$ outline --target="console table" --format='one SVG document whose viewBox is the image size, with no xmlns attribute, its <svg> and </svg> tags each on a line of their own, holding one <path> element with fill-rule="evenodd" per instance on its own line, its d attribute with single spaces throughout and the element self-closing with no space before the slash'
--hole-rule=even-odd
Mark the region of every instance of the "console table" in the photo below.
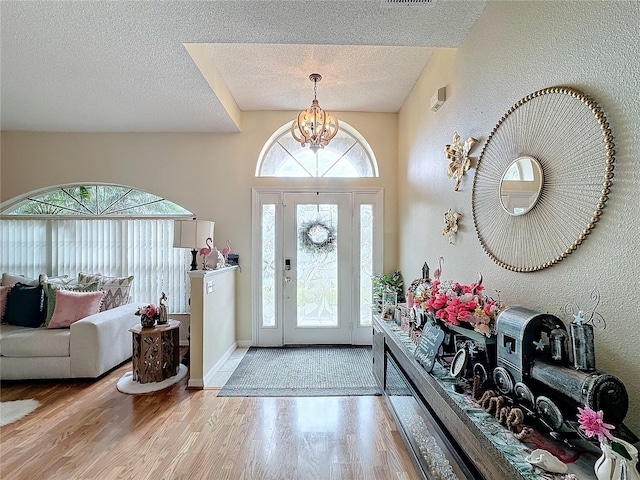
<svg viewBox="0 0 640 480">
<path fill-rule="evenodd" d="M 169 320 L 168 324 L 145 328 L 139 324 L 131 328 L 133 345 L 132 366 L 132 379 L 141 383 L 159 382 L 173 376 L 178 373 L 180 363 L 179 352 L 179 330 L 180 322 L 175 320 Z"/>
<path fill-rule="evenodd" d="M 424 479 L 450 480 L 459 479 L 516 480 L 539 480 L 553 478 L 533 469 L 524 457 L 537 446 L 520 442 L 491 416 L 487 414 L 472 401 L 469 395 L 457 393 L 455 389 L 456 382 L 443 367 L 437 364 L 432 373 L 427 373 L 414 357 L 415 349 L 407 334 L 393 322 L 385 321 L 375 314 L 373 320 L 373 366 L 374 374 L 384 392 L 386 402 L 417 468 Z M 593 466 L 599 452 L 578 454 L 568 451 L 577 461 L 569 464 L 569 473 L 573 473 L 581 480 L 595 479 Z"/>
</svg>

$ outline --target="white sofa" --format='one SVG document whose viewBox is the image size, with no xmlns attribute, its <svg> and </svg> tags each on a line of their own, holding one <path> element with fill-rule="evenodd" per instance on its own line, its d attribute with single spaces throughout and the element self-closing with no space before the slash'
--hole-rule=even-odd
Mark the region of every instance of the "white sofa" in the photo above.
<svg viewBox="0 0 640 480">
<path fill-rule="evenodd" d="M 30 328 L 4 324 L 0 325 L 0 380 L 45 379 L 86 378 L 96 378 L 132 357 L 132 339 L 129 330 L 140 321 L 135 314 L 138 304 L 127 304 L 95 314 L 75 322 L 67 329 Z"/>
</svg>

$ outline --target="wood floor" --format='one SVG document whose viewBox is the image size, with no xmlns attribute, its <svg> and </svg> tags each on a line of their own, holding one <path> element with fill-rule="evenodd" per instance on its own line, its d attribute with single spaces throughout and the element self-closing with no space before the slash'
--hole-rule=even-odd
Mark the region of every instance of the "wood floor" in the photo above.
<svg viewBox="0 0 640 480">
<path fill-rule="evenodd" d="M 29 416 L 0 429 L 0 478 L 16 480 L 59 479 L 172 479 L 252 480 L 399 479 L 414 479 L 418 477 L 382 397 L 218 398 L 216 390 L 186 390 L 187 379 L 160 392 L 136 396 L 123 394 L 116 390 L 117 380 L 132 368 L 128 362 L 96 382 L 4 382 L 0 389 L 0 400 L 5 401 L 35 398 L 43 405 Z"/>
</svg>

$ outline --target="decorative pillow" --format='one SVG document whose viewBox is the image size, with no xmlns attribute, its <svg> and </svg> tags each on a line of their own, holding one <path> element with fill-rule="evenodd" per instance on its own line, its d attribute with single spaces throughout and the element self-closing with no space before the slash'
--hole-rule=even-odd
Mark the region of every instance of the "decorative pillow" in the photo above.
<svg viewBox="0 0 640 480">
<path fill-rule="evenodd" d="M 12 274 L 8 273 L 3 273 L 1 283 L 2 286 L 11 286 L 17 283 L 21 283 L 28 286 L 36 286 L 40 283 L 38 279 L 34 279 L 21 275 Z"/>
<path fill-rule="evenodd" d="M 56 304 L 56 292 L 60 290 L 87 292 L 98 292 L 98 282 L 96 282 L 85 284 L 61 284 L 50 282 L 45 282 L 43 286 L 45 296 L 46 314 L 44 322 L 45 326 L 48 326 L 54 312 Z"/>
<path fill-rule="evenodd" d="M 4 317 L 6 308 L 8 295 L 12 287 L 13 286 L 0 286 L 0 323 L 4 322 Z"/>
<path fill-rule="evenodd" d="M 39 283 L 44 285 L 46 282 L 53 283 L 58 283 L 65 284 L 76 283 L 75 278 L 71 278 L 67 275 L 56 276 L 50 277 L 45 274 L 40 274 L 39 279 Z"/>
<path fill-rule="evenodd" d="M 131 284 L 134 278 L 133 276 L 125 277 L 110 277 L 97 274 L 90 274 L 79 272 L 78 279 L 78 283 L 89 283 L 97 281 L 99 284 L 98 289 L 106 292 L 101 311 L 108 310 L 129 303 L 129 299 Z"/>
<path fill-rule="evenodd" d="M 78 277 L 78 283 L 88 283 L 96 281 L 100 282 L 99 281 L 105 276 L 100 273 L 89 273 L 79 272 Z"/>
<path fill-rule="evenodd" d="M 7 300 L 5 316 L 6 322 L 12 325 L 35 328 L 39 327 L 42 322 L 42 302 L 43 290 L 41 285 L 31 286 L 20 283 L 16 283 L 10 290 Z"/>
<path fill-rule="evenodd" d="M 80 292 L 60 289 L 55 292 L 56 299 L 56 303 L 53 315 L 47 327 L 48 329 L 63 328 L 69 328 L 72 323 L 91 315 L 98 313 L 103 299 L 105 295 L 104 291 L 96 292 Z"/>
</svg>

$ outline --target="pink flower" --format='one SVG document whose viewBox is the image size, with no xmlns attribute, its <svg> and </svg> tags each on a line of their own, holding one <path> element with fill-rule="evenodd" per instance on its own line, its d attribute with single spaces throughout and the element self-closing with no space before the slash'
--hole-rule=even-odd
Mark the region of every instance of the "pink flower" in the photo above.
<svg viewBox="0 0 640 480">
<path fill-rule="evenodd" d="M 490 316 L 493 311 L 495 310 L 494 307 L 496 303 L 496 301 L 491 301 L 485 305 L 483 311 L 483 312 L 486 316 Z"/>
<path fill-rule="evenodd" d="M 447 303 L 448 298 L 445 294 L 440 294 L 435 297 L 435 298 L 432 303 L 434 309 L 440 309 L 444 307 Z"/>
<path fill-rule="evenodd" d="M 612 441 L 614 439 L 609 430 L 614 429 L 614 426 L 603 421 L 603 410 L 596 412 L 586 405 L 585 408 L 578 408 L 579 412 L 578 418 L 581 430 L 584 430 L 585 434 L 589 437 L 597 436 L 601 443 L 605 443 L 605 437 Z"/>
<path fill-rule="evenodd" d="M 143 306 L 138 308 L 137 312 L 134 314 L 141 316 L 145 316 L 155 318 L 159 316 L 158 308 L 153 304 L 148 304 L 150 305 Z"/>
</svg>

